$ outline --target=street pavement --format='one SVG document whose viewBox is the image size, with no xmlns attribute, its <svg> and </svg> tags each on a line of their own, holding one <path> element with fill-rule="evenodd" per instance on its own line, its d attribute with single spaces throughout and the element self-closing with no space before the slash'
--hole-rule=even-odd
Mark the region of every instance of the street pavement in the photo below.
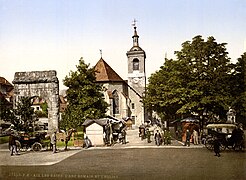
<svg viewBox="0 0 246 180">
<path fill-rule="evenodd" d="M 43 150 L 40 152 L 27 151 L 25 152 L 20 152 L 20 155 L 16 156 L 10 156 L 10 153 L 8 148 L 8 144 L 1 144 L 0 147 L 0 166 L 3 165 L 12 166 L 16 166 L 43 165 L 50 165 L 58 163 L 71 156 L 77 153 L 83 151 L 94 150 L 103 149 L 101 150 L 112 149 L 124 149 L 143 148 L 141 149 L 148 148 L 203 148 L 203 146 L 201 145 L 195 145 L 191 144 L 191 147 L 183 146 L 182 142 L 176 141 L 178 140 L 173 139 L 171 145 L 165 145 L 157 146 L 155 145 L 153 137 L 151 138 L 152 142 L 148 144 L 146 139 L 142 140 L 141 139 L 138 134 L 138 129 L 136 128 L 137 129 L 128 130 L 127 133 L 127 143 L 125 144 L 116 143 L 115 145 L 111 146 L 96 147 L 92 147 L 88 149 L 84 149 L 80 147 L 69 147 L 69 150 L 67 151 L 64 150 L 64 147 L 60 147 L 58 153 L 53 154 L 52 151 Z"/>
<path fill-rule="evenodd" d="M 221 153 L 221 157 L 214 156 L 213 152 L 209 151 L 201 145 L 192 145 L 186 148 L 180 141 L 172 140 L 172 145 L 168 145 L 155 146 L 154 141 L 147 143 L 146 139 L 142 141 L 138 135 L 138 129 L 127 131 L 127 144 L 117 144 L 107 147 L 94 147 L 86 149 L 70 147 L 69 151 L 64 151 L 64 148 L 59 148 L 59 152 L 54 154 L 50 151 L 33 152 L 31 151 L 23 152 L 18 156 L 10 156 L 7 143 L 0 146 L 0 179 L 9 180 L 16 179 L 20 180 L 39 179 L 102 179 L 117 179 L 138 180 L 161 179 L 200 180 L 218 179 L 229 180 L 242 180 L 246 179 L 246 174 L 245 170 L 246 164 L 246 152 L 225 151 Z"/>
</svg>

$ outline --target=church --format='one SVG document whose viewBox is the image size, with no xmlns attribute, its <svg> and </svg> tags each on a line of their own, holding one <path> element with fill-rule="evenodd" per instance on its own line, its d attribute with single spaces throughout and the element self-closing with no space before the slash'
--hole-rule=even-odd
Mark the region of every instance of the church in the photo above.
<svg viewBox="0 0 246 180">
<path fill-rule="evenodd" d="M 146 87 L 146 83 L 145 62 L 146 56 L 145 52 L 139 45 L 139 37 L 137 33 L 137 28 L 134 24 L 134 33 L 132 37 L 133 41 L 133 45 L 127 53 L 126 52 L 128 64 L 128 71 L 127 80 L 123 80 L 106 62 L 102 57 L 95 66 L 96 74 L 96 81 L 103 86 L 103 91 L 104 97 L 106 102 L 110 105 L 108 109 L 107 114 L 116 118 L 123 119 L 128 119 L 130 118 L 135 126 L 139 126 L 147 120 L 147 113 L 143 105 L 142 100 Z"/>
</svg>

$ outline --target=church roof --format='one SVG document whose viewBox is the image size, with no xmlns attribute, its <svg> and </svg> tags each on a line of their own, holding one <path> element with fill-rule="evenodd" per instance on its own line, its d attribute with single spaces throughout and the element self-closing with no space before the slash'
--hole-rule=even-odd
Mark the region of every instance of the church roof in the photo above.
<svg viewBox="0 0 246 180">
<path fill-rule="evenodd" d="M 103 82 L 108 81 L 124 81 L 108 64 L 101 58 L 97 63 L 95 66 L 96 74 L 96 81 L 105 81 Z"/>
</svg>

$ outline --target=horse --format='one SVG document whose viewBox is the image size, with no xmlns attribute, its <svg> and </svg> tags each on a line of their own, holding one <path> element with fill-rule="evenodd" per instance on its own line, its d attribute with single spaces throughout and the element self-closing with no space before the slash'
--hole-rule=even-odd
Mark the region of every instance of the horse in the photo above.
<svg viewBox="0 0 246 180">
<path fill-rule="evenodd" d="M 65 149 L 63 150 L 67 150 L 67 145 L 69 140 L 71 139 L 72 133 L 76 132 L 76 129 L 72 128 L 68 130 L 66 134 L 65 141 Z"/>
</svg>

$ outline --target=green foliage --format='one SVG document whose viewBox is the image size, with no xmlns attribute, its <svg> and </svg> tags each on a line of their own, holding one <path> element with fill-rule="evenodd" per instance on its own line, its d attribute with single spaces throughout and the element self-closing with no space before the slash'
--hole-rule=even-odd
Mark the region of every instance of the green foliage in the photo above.
<svg viewBox="0 0 246 180">
<path fill-rule="evenodd" d="M 8 106 L 7 107 L 6 102 L 4 98 L 0 98 L 0 119 L 2 119 L 9 122 L 10 121 L 14 118 L 13 108 L 12 106 Z"/>
<path fill-rule="evenodd" d="M 42 117 L 48 117 L 48 116 L 47 112 L 43 111 L 38 111 L 40 110 L 36 111 L 35 110 L 35 114 L 38 115 L 36 116 L 41 118 Z"/>
<path fill-rule="evenodd" d="M 32 97 L 21 97 L 19 102 L 17 102 L 16 109 L 14 109 L 14 113 L 16 117 L 16 121 L 14 122 L 12 122 L 18 130 L 24 131 L 27 132 L 32 132 L 34 128 L 34 122 L 38 120 L 39 119 L 35 116 L 34 109 L 30 106 L 32 106 L 32 102 L 31 101 Z"/>
<path fill-rule="evenodd" d="M 81 58 L 79 61 L 79 65 L 77 65 L 77 71 L 71 71 L 68 76 L 65 77 L 64 81 L 64 85 L 68 87 L 67 94 L 68 106 L 65 111 L 65 112 L 62 116 L 62 121 L 61 119 L 60 127 L 64 129 L 72 128 L 76 128 L 82 125 L 85 120 L 89 118 L 99 118 L 104 117 L 108 106 L 108 104 L 104 101 L 102 92 L 102 86 L 95 83 L 96 81 L 95 72 L 94 68 L 89 68 L 89 65 L 85 64 L 84 60 Z"/>
<path fill-rule="evenodd" d="M 47 102 L 45 102 L 40 105 L 43 113 L 45 114 L 45 117 L 48 117 L 48 106 Z"/>
<path fill-rule="evenodd" d="M 230 93 L 228 85 L 232 66 L 226 52 L 225 43 L 218 44 L 213 37 L 208 37 L 206 42 L 201 36 L 197 36 L 192 39 L 192 42 L 188 41 L 184 42 L 180 51 L 176 51 L 177 60 L 170 60 L 166 59 L 164 65 L 155 73 L 151 75 L 147 89 L 146 98 L 144 101 L 147 108 L 155 110 L 159 114 L 164 115 L 169 118 L 178 114 L 187 115 L 194 113 L 201 115 L 204 111 L 211 112 L 221 117 L 225 116 L 226 112 L 230 105 L 229 96 L 230 98 Z"/>
<path fill-rule="evenodd" d="M 234 66 L 234 70 L 230 78 L 230 82 L 231 98 L 231 104 L 232 108 L 236 110 L 237 116 L 236 114 L 237 120 L 237 121 L 245 124 L 246 126 L 246 121 L 245 123 L 246 117 L 246 72 L 246 51 L 238 60 Z"/>
<path fill-rule="evenodd" d="M 4 136 L 0 137 L 0 144 L 3 144 L 9 142 L 9 136 Z"/>
</svg>

